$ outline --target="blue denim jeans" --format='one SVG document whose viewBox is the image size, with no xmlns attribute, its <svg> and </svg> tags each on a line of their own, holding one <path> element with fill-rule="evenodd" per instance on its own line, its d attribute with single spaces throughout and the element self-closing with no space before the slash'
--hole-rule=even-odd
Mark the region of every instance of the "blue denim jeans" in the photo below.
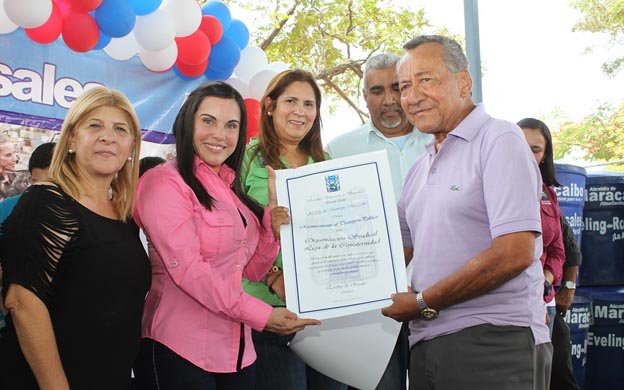
<svg viewBox="0 0 624 390">
<path fill-rule="evenodd" d="M 269 331 L 258 332 L 251 330 L 255 349 L 258 356 L 256 363 L 256 390 L 346 390 L 347 386 L 324 375 L 305 364 L 288 346 L 294 335 L 288 336 L 282 336 Z"/>
<path fill-rule="evenodd" d="M 549 333 L 552 339 L 552 337 L 553 329 L 555 317 L 557 313 L 556 312 L 556 306 L 547 306 L 547 310 L 549 317 L 549 323 L 547 324 L 549 329 Z"/>
</svg>

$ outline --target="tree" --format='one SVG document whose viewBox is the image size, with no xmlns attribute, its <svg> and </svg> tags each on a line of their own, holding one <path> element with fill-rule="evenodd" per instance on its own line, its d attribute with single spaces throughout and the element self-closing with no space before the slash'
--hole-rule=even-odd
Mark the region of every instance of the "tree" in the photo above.
<svg viewBox="0 0 624 390">
<path fill-rule="evenodd" d="M 324 98 L 330 100 L 330 109 L 336 105 L 331 105 L 341 99 L 357 112 L 362 122 L 369 116 L 367 112 L 359 108 L 357 102 L 361 92 L 362 65 L 371 54 L 383 52 L 402 53 L 401 46 L 425 27 L 429 26 L 422 9 L 414 11 L 379 0 L 355 0 L 341 1 L 319 0 L 279 0 L 265 1 L 231 0 L 226 3 L 250 11 L 259 24 L 250 31 L 251 43 L 265 50 L 270 61 L 281 61 L 295 68 L 302 68 L 313 73 L 324 92 Z"/>
<path fill-rule="evenodd" d="M 586 117 L 579 123 L 565 122 L 560 125 L 560 130 L 553 135 L 556 146 L 555 158 L 561 158 L 566 155 L 573 154 L 579 154 L 584 160 L 597 161 L 619 161 L 624 160 L 624 137 L 622 137 L 622 128 L 624 124 L 624 101 L 616 109 L 607 103 L 598 108 L 597 112 Z"/>
<path fill-rule="evenodd" d="M 574 31 L 586 31 L 596 33 L 604 33 L 609 37 L 607 46 L 619 48 L 613 52 L 622 53 L 621 49 L 624 44 L 624 0 L 574 0 L 569 3 L 583 14 L 582 19 L 575 24 Z M 603 64 L 603 70 L 605 74 L 613 76 L 624 68 L 624 56 L 620 56 Z"/>
<path fill-rule="evenodd" d="M 624 161 L 624 139 L 621 134 L 624 121 L 624 100 L 616 109 L 610 104 L 606 103 L 599 107 L 595 113 L 587 116 L 577 124 L 566 120 L 561 124 L 559 132 L 555 132 L 553 136 L 556 145 L 555 158 L 561 158 L 566 155 L 577 155 L 584 160 L 597 161 Z M 606 34 L 609 38 L 606 44 L 619 49 L 611 51 L 620 53 L 624 43 L 624 0 L 571 0 L 570 5 L 581 12 L 582 17 L 574 27 L 574 31 L 583 31 Z M 603 71 L 610 76 L 615 76 L 624 66 L 624 56 L 620 56 L 602 64 Z"/>
</svg>

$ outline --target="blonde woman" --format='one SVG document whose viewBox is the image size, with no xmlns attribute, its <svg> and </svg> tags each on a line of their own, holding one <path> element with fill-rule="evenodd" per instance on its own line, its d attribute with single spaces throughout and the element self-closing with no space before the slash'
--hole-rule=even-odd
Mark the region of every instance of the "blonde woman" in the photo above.
<svg viewBox="0 0 624 390">
<path fill-rule="evenodd" d="M 97 86 L 87 91 L 74 102 L 65 119 L 52 160 L 48 179 L 28 188 L 3 226 L 4 237 L 0 244 L 0 256 L 4 270 L 3 281 L 4 302 L 8 310 L 7 325 L 0 338 L 0 389 L 129 389 L 131 367 L 139 348 L 141 315 L 145 296 L 150 284 L 150 265 L 139 239 L 137 227 L 131 219 L 134 208 L 141 135 L 137 116 L 129 101 L 122 93 Z"/>
</svg>

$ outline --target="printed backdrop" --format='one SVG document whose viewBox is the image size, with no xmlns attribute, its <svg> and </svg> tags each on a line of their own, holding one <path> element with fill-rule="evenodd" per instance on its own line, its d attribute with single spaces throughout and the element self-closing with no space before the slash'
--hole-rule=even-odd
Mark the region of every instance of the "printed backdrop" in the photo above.
<svg viewBox="0 0 624 390">
<path fill-rule="evenodd" d="M 2 130 L 13 136 L 18 129 L 23 137 L 43 137 L 42 143 L 54 135 L 44 130 L 59 130 L 70 104 L 87 87 L 100 84 L 122 91 L 134 105 L 144 131 L 143 155 L 158 155 L 165 157 L 172 149 L 173 138 L 171 134 L 172 124 L 186 94 L 207 80 L 203 78 L 184 80 L 172 72 L 157 73 L 147 70 L 138 57 L 123 61 L 113 60 L 102 51 L 95 50 L 85 53 L 75 53 L 59 40 L 47 45 L 42 45 L 32 42 L 21 28 L 10 34 L 0 35 L 0 121 L 3 125 Z M 23 138 L 17 144 L 24 144 Z"/>
</svg>

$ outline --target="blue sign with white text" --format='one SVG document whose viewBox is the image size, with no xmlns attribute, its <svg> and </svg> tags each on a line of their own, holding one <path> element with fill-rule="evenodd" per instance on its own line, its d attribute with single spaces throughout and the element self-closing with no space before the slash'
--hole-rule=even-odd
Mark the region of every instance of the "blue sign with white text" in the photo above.
<svg viewBox="0 0 624 390">
<path fill-rule="evenodd" d="M 94 85 L 103 85 L 122 92 L 129 98 L 138 114 L 144 134 L 144 140 L 157 143 L 173 143 L 172 126 L 179 109 L 188 93 L 207 80 L 204 76 L 193 80 L 183 80 L 173 72 L 156 73 L 146 69 L 137 56 L 127 61 L 120 61 L 112 59 L 102 51 L 95 50 L 85 53 L 75 53 L 59 40 L 47 45 L 36 44 L 27 37 L 21 28 L 10 34 L 0 35 L 0 122 L 29 126 L 53 130 L 59 129 L 70 105 L 84 89 Z"/>
</svg>

